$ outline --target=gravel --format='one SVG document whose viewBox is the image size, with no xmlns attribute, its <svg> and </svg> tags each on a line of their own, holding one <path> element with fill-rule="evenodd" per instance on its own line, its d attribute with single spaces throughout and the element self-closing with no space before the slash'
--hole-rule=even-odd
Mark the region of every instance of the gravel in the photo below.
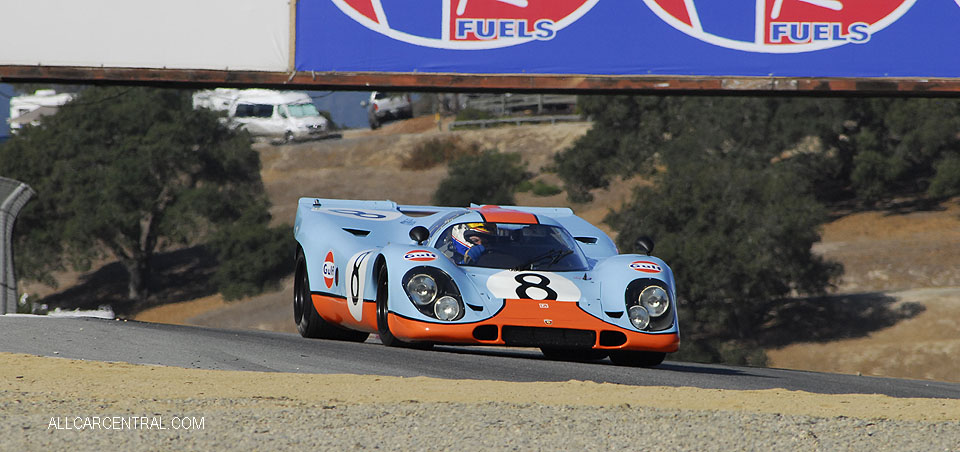
<svg viewBox="0 0 960 452">
<path fill-rule="evenodd" d="M 333 400 L 321 403 L 309 403 L 287 398 L 207 399 L 112 401 L 104 399 L 65 400 L 56 395 L 2 391 L 0 395 L 0 451 L 46 450 L 325 450 L 444 451 L 464 450 L 531 451 L 683 450 L 708 451 L 960 451 L 960 421 L 930 422 L 857 419 L 840 416 L 829 418 L 730 411 L 683 411 L 630 406 L 598 407 L 491 402 L 474 404 L 425 402 L 375 403 L 346 403 Z M 110 421 L 121 428 L 103 428 Z"/>
</svg>

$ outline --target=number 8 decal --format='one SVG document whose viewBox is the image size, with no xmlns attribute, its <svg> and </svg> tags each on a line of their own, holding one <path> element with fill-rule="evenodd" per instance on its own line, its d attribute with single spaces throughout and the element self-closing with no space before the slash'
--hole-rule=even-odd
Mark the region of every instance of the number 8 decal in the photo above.
<svg viewBox="0 0 960 452">
<path fill-rule="evenodd" d="M 558 274 L 550 272 L 520 272 L 505 270 L 492 275 L 487 279 L 486 286 L 490 294 L 496 298 L 507 299 L 542 300 L 574 302 L 581 300 L 581 291 L 574 282 Z"/>
<path fill-rule="evenodd" d="M 516 275 L 515 280 L 520 284 L 516 289 L 516 293 L 518 297 L 524 299 L 547 300 L 557 300 L 558 296 L 556 291 L 549 287 L 550 279 L 543 275 L 534 273 L 523 273 Z M 539 298 L 529 295 L 528 290 L 532 288 L 537 289 L 545 293 L 545 297 Z M 540 279 L 536 283 L 532 283 L 528 280 L 530 277 Z"/>
</svg>

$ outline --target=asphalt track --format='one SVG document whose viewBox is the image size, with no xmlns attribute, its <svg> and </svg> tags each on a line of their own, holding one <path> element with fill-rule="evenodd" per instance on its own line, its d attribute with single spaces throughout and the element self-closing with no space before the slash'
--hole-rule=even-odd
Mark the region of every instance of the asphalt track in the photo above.
<svg viewBox="0 0 960 452">
<path fill-rule="evenodd" d="M 89 318 L 55 318 L 40 316 L 0 315 L 0 351 L 76 359 L 174 366 L 186 368 L 328 374 L 352 374 L 523 382 L 576 380 L 639 386 L 697 387 L 706 389 L 757 390 L 778 388 L 824 394 L 881 394 L 904 398 L 935 398 L 960 399 L 960 384 L 929 381 L 883 378 L 774 369 L 695 364 L 668 361 L 652 369 L 620 367 L 605 361 L 590 363 L 575 363 L 546 360 L 537 350 L 484 347 L 436 347 L 432 350 L 388 348 L 371 339 L 362 344 L 306 339 L 294 334 L 229 330 Z"/>
</svg>

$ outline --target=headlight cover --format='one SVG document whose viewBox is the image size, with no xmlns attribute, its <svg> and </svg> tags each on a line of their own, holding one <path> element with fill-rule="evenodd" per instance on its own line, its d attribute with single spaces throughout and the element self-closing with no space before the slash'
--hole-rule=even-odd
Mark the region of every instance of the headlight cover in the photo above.
<svg viewBox="0 0 960 452">
<path fill-rule="evenodd" d="M 419 306 L 426 306 L 433 302 L 436 298 L 438 291 L 436 280 L 428 274 L 421 273 L 415 275 L 409 279 L 405 285 L 405 288 L 412 301 Z"/>
<path fill-rule="evenodd" d="M 465 306 L 458 288 L 451 277 L 443 271 L 435 267 L 419 266 L 411 269 L 406 273 L 401 281 L 408 297 L 417 309 L 424 315 L 444 321 L 453 321 L 460 320 L 465 314 Z"/>
<path fill-rule="evenodd" d="M 659 317 L 666 313 L 669 308 L 669 298 L 665 290 L 658 286 L 647 286 L 641 293 L 639 297 L 639 302 L 648 312 L 653 317 Z"/>
<path fill-rule="evenodd" d="M 674 318 L 670 292 L 666 283 L 661 280 L 652 278 L 640 278 L 629 283 L 625 291 L 625 307 L 627 311 L 627 316 L 632 326 L 638 330 L 652 332 L 667 330 L 673 325 Z"/>
</svg>

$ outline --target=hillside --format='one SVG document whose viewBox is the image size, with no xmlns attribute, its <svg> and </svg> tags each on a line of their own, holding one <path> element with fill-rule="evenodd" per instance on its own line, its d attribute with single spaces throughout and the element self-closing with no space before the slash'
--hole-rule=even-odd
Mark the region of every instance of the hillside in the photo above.
<svg viewBox="0 0 960 452">
<path fill-rule="evenodd" d="M 820 300 L 801 300 L 783 307 L 782 317 L 770 325 L 770 361 L 776 367 L 952 381 L 960 381 L 960 363 L 951 358 L 960 350 L 960 200 L 954 200 L 932 211 L 870 212 L 847 214 L 826 225 L 816 252 L 843 263 L 847 270 L 834 295 Z M 441 167 L 420 171 L 400 169 L 401 160 L 417 143 L 430 138 L 453 135 L 489 148 L 521 153 L 530 170 L 548 182 L 559 185 L 555 176 L 540 173 L 556 151 L 566 148 L 589 129 L 590 123 L 565 123 L 449 132 L 437 125 L 431 116 L 389 124 L 378 130 L 350 130 L 340 139 L 276 146 L 264 143 L 256 145 L 263 162 L 262 176 L 273 205 L 272 213 L 277 224 L 292 224 L 297 199 L 302 196 L 366 199 L 388 199 L 407 204 L 427 204 L 446 170 Z M 288 280 L 284 290 L 237 302 L 225 303 L 216 295 L 189 302 L 163 306 L 141 313 L 137 319 L 232 328 L 249 328 L 295 332 L 289 302 L 293 284 Z M 597 191 L 595 201 L 587 205 L 569 204 L 563 194 L 544 198 L 525 193 L 518 195 L 519 204 L 547 206 L 569 206 L 582 216 L 599 226 L 605 214 L 628 198 L 632 186 L 643 181 L 617 181 L 610 189 Z"/>
</svg>

